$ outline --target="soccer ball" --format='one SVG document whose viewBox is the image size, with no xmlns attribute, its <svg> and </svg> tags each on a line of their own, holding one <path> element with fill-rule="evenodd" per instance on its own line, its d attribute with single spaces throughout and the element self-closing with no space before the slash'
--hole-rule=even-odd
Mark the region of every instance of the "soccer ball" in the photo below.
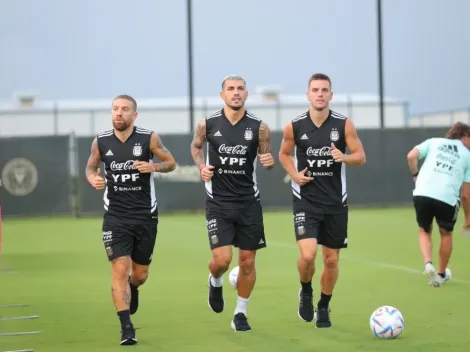
<svg viewBox="0 0 470 352">
<path fill-rule="evenodd" d="M 404 329 L 404 319 L 402 314 L 399 310 L 394 307 L 390 306 L 381 306 L 375 310 L 372 314 L 370 318 L 370 327 L 375 336 L 381 339 L 394 339 L 400 335 Z"/>
<path fill-rule="evenodd" d="M 235 289 L 237 288 L 237 282 L 239 270 L 239 266 L 236 266 L 230 271 L 229 276 L 229 281 L 232 287 Z"/>
</svg>

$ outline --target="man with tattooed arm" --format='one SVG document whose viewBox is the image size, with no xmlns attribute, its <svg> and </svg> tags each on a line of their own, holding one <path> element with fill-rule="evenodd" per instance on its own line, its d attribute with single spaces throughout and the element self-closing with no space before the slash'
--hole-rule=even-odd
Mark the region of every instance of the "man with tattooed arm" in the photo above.
<svg viewBox="0 0 470 352">
<path fill-rule="evenodd" d="M 191 153 L 195 164 L 199 167 L 202 179 L 205 183 L 206 193 L 206 216 L 209 241 L 213 259 L 209 262 L 209 305 L 214 312 L 219 313 L 225 308 L 222 288 L 223 274 L 227 271 L 232 260 L 232 246 L 238 247 L 239 251 L 238 261 L 239 267 L 237 304 L 231 326 L 234 331 L 252 331 L 247 319 L 246 308 L 256 280 L 255 261 L 256 251 L 266 247 L 262 208 L 260 201 L 260 194 L 256 180 L 256 164 L 258 158 L 263 168 L 272 169 L 275 163 L 272 155 L 270 129 L 266 124 L 245 109 L 245 102 L 248 96 L 245 79 L 237 75 L 229 75 L 223 81 L 220 95 L 225 104 L 222 108 L 198 123 L 191 146 Z M 207 155 L 204 159 L 203 144 L 207 142 Z"/>
<path fill-rule="evenodd" d="M 157 134 L 149 130 L 134 126 L 138 113 L 135 99 L 127 95 L 120 95 L 112 101 L 112 119 L 113 129 L 98 134 L 92 143 L 91 152 L 86 169 L 86 179 L 97 190 L 105 189 L 103 198 L 105 211 L 103 225 L 103 241 L 108 258 L 112 265 L 112 296 L 121 325 L 121 345 L 132 345 L 137 343 L 135 332 L 130 316 L 136 312 L 138 307 L 138 287 L 146 281 L 157 235 L 158 211 L 153 172 L 169 173 L 175 169 L 176 162 Z M 104 163 L 105 179 L 101 175 L 99 169 L 101 163 Z M 151 162 L 155 155 L 162 162 L 156 163 Z"/>
</svg>

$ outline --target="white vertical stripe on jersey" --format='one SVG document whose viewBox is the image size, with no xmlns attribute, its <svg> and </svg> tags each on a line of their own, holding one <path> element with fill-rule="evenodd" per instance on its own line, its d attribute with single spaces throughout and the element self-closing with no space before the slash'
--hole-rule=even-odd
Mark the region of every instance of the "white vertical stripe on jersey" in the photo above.
<svg viewBox="0 0 470 352">
<path fill-rule="evenodd" d="M 105 179 L 105 189 L 103 197 L 104 204 L 104 208 L 107 212 L 108 211 L 110 200 L 109 202 L 108 193 L 108 189 L 106 175 L 106 170 L 104 167 Z"/>
<path fill-rule="evenodd" d="M 346 165 L 343 163 L 342 162 L 341 169 L 341 176 L 342 194 L 342 201 L 343 203 L 346 201 L 347 197 L 347 193 L 346 178 Z"/>
<path fill-rule="evenodd" d="M 212 198 L 213 198 L 212 191 L 212 183 L 210 179 L 209 181 L 205 182 L 206 193 Z M 206 165 L 210 165 L 209 160 L 209 142 L 207 142 L 206 147 L 207 145 L 206 161 Z"/>
<path fill-rule="evenodd" d="M 150 174 L 150 181 L 149 179 L 150 185 L 151 203 L 151 213 L 152 213 L 156 210 L 157 206 L 156 194 L 155 189 L 155 185 L 154 174 L 152 171 Z M 149 163 L 153 163 L 153 162 L 150 158 Z"/>
<path fill-rule="evenodd" d="M 301 199 L 300 190 L 300 185 L 298 184 L 292 179 L 291 183 L 292 185 L 293 194 L 298 198 Z M 297 151 L 297 147 L 296 145 L 294 152 L 294 163 L 296 171 L 298 170 L 298 166 Z"/>
<path fill-rule="evenodd" d="M 255 192 L 254 196 L 257 197 L 259 194 L 259 190 L 257 184 L 256 172 L 257 162 L 257 156 L 254 160 L 253 167 L 253 172 L 252 177 L 254 185 L 253 186 Z"/>
</svg>

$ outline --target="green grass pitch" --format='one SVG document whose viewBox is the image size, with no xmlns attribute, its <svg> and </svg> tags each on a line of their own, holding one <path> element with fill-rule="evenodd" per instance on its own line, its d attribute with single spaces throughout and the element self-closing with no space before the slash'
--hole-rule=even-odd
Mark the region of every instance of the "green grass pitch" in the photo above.
<svg viewBox="0 0 470 352">
<path fill-rule="evenodd" d="M 257 254 L 258 281 L 248 307 L 248 315 L 253 331 L 249 333 L 235 333 L 229 328 L 237 296 L 225 277 L 226 310 L 220 314 L 212 313 L 207 304 L 207 265 L 210 255 L 203 214 L 161 215 L 156 248 L 148 282 L 140 289 L 140 309 L 133 317 L 139 345 L 119 347 L 120 327 L 111 298 L 111 272 L 102 243 L 101 219 L 52 218 L 48 219 L 8 219 L 4 221 L 3 263 L 16 273 L 10 273 L 5 268 L 0 271 L 0 304 L 29 303 L 30 307 L 0 308 L 0 316 L 41 315 L 35 320 L 0 321 L 0 332 L 29 331 L 42 330 L 39 335 L 0 337 L 0 351 L 31 348 L 36 351 L 53 352 L 115 351 L 128 348 L 138 351 L 222 351 L 226 352 L 245 351 L 408 351 L 468 351 L 470 339 L 468 320 L 470 316 L 470 240 L 461 237 L 458 230 L 462 222 L 462 214 L 455 233 L 454 250 L 450 265 L 454 278 L 442 288 L 428 288 L 419 249 L 413 210 L 409 208 L 396 209 L 353 209 L 350 213 L 349 248 L 341 252 L 340 275 L 331 304 L 333 328 L 329 329 L 315 329 L 313 324 L 300 321 L 297 315 L 297 298 L 299 283 L 296 264 L 298 253 L 293 234 L 292 216 L 290 212 L 265 212 L 265 223 L 268 247 Z M 404 314 L 405 330 L 397 340 L 380 340 L 374 337 L 369 328 L 369 318 L 373 310 L 381 305 L 394 305 Z M 315 303 L 319 296 L 319 276 L 322 266 L 320 252 L 314 281 Z M 433 249 L 437 263 L 437 245 Z M 436 232 L 433 237 L 437 244 L 438 236 Z"/>
</svg>

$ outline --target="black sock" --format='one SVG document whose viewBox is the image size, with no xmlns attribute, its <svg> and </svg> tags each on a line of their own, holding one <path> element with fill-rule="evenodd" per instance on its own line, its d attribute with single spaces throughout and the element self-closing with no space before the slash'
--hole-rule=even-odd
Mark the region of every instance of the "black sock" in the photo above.
<svg viewBox="0 0 470 352">
<path fill-rule="evenodd" d="M 302 291 L 302 293 L 307 294 L 312 294 L 313 292 L 311 281 L 305 283 L 301 281 Z"/>
<path fill-rule="evenodd" d="M 116 312 L 120 320 L 122 328 L 129 325 L 132 325 L 130 315 L 130 310 L 126 310 L 122 311 Z"/>
<path fill-rule="evenodd" d="M 322 292 L 320 298 L 319 302 L 318 303 L 318 308 L 327 308 L 329 307 L 329 303 L 332 297 L 332 295 L 327 295 Z"/>
<path fill-rule="evenodd" d="M 445 273 L 439 273 L 437 274 L 443 278 L 445 278 Z"/>
</svg>

